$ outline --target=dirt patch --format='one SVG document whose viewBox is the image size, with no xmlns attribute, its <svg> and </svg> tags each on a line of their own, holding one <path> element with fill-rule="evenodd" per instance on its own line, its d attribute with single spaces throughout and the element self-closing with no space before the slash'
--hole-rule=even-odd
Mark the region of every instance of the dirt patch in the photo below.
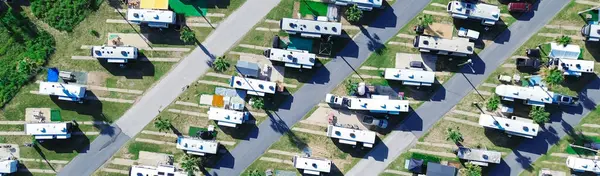
<svg viewBox="0 0 600 176">
<path fill-rule="evenodd" d="M 106 84 L 106 80 L 110 75 L 104 72 L 101 72 L 93 71 L 88 73 L 88 80 L 87 84 L 90 85 L 104 87 Z M 110 95 L 110 92 L 106 91 L 96 90 L 91 91 L 97 96 L 105 96 Z"/>
<path fill-rule="evenodd" d="M 425 34 L 429 35 L 436 36 L 448 39 L 452 39 L 453 35 L 454 29 L 453 25 L 449 24 L 438 23 L 434 23 L 428 26 L 424 32 Z"/>
<path fill-rule="evenodd" d="M 293 10 L 293 18 L 295 19 L 299 19 L 300 17 L 299 9 L 300 7 L 300 3 L 299 1 L 295 1 L 294 3 Z"/>
</svg>

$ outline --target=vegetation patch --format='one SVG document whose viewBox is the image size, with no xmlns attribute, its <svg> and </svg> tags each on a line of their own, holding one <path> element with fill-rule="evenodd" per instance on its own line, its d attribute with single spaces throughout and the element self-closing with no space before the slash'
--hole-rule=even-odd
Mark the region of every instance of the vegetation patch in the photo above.
<svg viewBox="0 0 600 176">
<path fill-rule="evenodd" d="M 5 39 L 0 45 L 0 63 L 3 63 L 0 67 L 0 96 L 0 106 L 4 106 L 18 91 L 21 87 L 25 85 L 29 79 L 35 75 L 46 62 L 46 61 L 53 52 L 55 43 L 51 35 L 44 31 L 40 31 L 23 15 L 11 9 L 9 9 L 0 15 L 0 38 Z"/>
<path fill-rule="evenodd" d="M 31 9 L 34 15 L 52 27 L 58 30 L 63 31 L 72 32 L 74 27 L 84 20 L 91 10 L 97 8 L 96 1 L 94 0 L 71 0 L 67 1 L 63 0 L 31 0 Z"/>
</svg>

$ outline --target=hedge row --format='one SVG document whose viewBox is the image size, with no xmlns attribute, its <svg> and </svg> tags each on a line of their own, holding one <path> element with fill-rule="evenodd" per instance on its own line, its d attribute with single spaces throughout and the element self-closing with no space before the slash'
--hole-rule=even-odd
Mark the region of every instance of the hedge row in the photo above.
<svg viewBox="0 0 600 176">
<path fill-rule="evenodd" d="M 80 22 L 84 20 L 87 15 L 92 11 L 90 10 L 96 9 L 96 0 L 31 0 L 31 9 L 34 15 L 52 27 L 59 30 L 64 31 L 71 32 L 75 26 L 77 26 Z"/>
<path fill-rule="evenodd" d="M 53 37 L 48 33 L 44 31 L 39 31 L 29 20 L 21 14 L 10 9 L 0 14 L 0 38 L 4 40 L 0 44 L 0 73 L 0 107 L 4 106 L 18 91 L 22 86 L 26 84 L 31 77 L 35 76 L 54 50 L 55 43 Z"/>
</svg>

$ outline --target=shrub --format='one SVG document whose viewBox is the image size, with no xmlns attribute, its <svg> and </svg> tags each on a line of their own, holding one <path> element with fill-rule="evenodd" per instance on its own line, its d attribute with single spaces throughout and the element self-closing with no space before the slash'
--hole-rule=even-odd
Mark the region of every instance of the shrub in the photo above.
<svg viewBox="0 0 600 176">
<path fill-rule="evenodd" d="M 99 32 L 98 32 L 95 30 L 90 30 L 90 34 L 96 37 L 99 37 L 100 36 Z"/>
<path fill-rule="evenodd" d="M 430 162 L 438 163 L 441 162 L 441 158 L 438 157 L 433 155 L 418 153 L 413 153 L 411 156 L 411 158 L 420 159 L 424 160 L 425 163 Z"/>
<path fill-rule="evenodd" d="M 559 44 L 563 45 L 567 45 L 571 43 L 572 41 L 571 37 L 564 35 L 563 35 L 559 37 L 554 40 Z"/>
<path fill-rule="evenodd" d="M 213 69 L 218 72 L 222 72 L 226 71 L 229 67 L 230 65 L 229 63 L 224 56 L 222 56 L 215 59 L 215 61 L 213 63 Z"/>
<path fill-rule="evenodd" d="M 482 168 L 479 166 L 471 163 L 467 163 L 465 169 L 465 175 L 468 176 L 481 176 L 482 174 Z"/>
<path fill-rule="evenodd" d="M 91 9 L 95 9 L 95 0 L 31 0 L 31 9 L 34 15 L 52 27 L 58 30 L 63 31 L 71 32 L 75 26 L 77 26 L 80 22 L 84 20 L 86 16 L 90 13 Z"/>
<path fill-rule="evenodd" d="M 350 22 L 357 22 L 362 18 L 363 14 L 362 9 L 361 11 L 355 3 L 353 6 L 348 7 L 346 11 L 345 10 L 346 19 Z"/>
<path fill-rule="evenodd" d="M 5 39 L 0 45 L 0 59 L 2 64 L 0 66 L 0 107 L 5 105 L 29 79 L 36 75 L 45 62 L 53 52 L 55 43 L 51 35 L 44 31 L 38 31 L 36 27 L 23 15 L 10 9 L 0 13 L 0 38 Z"/>
<path fill-rule="evenodd" d="M 257 109 L 264 109 L 264 99 L 259 97 L 252 97 L 250 100 L 252 108 Z"/>
<path fill-rule="evenodd" d="M 545 111 L 544 107 L 533 106 L 529 114 L 529 117 L 533 119 L 533 121 L 540 124 L 548 122 L 550 120 L 549 115 L 550 117 L 550 113 Z"/>
<path fill-rule="evenodd" d="M 433 19 L 432 15 L 424 14 L 426 15 L 424 15 L 418 19 L 421 21 L 419 21 L 419 25 L 426 28 L 427 27 L 433 23 L 434 22 Z"/>
<path fill-rule="evenodd" d="M 181 165 L 182 169 L 189 173 L 187 174 L 190 175 L 194 175 L 193 173 L 197 171 L 199 171 L 199 163 L 200 163 L 198 158 L 193 156 L 187 155 L 185 155 L 182 160 Z"/>
<path fill-rule="evenodd" d="M 546 82 L 551 85 L 557 85 L 562 83 L 564 79 L 564 77 L 562 71 L 555 68 L 553 69 L 546 69 L 544 75 L 545 75 L 544 80 Z"/>
<path fill-rule="evenodd" d="M 488 100 L 486 106 L 487 110 L 491 111 L 495 111 L 498 107 L 500 103 L 500 98 L 496 95 L 493 96 L 489 99 Z"/>
<path fill-rule="evenodd" d="M 346 91 L 348 95 L 354 95 L 356 92 L 358 87 L 358 83 L 352 82 L 351 80 L 347 80 L 345 83 L 345 85 Z"/>
<path fill-rule="evenodd" d="M 171 129 L 172 125 L 169 119 L 163 119 L 159 117 L 154 121 L 154 126 L 161 132 L 166 131 Z"/>
<path fill-rule="evenodd" d="M 451 128 L 448 128 L 447 131 L 447 136 L 446 140 L 451 141 L 455 143 L 458 143 L 463 141 L 463 137 L 459 130 L 458 132 L 458 128 L 457 126 L 456 130 Z"/>
<path fill-rule="evenodd" d="M 181 31 L 180 32 L 180 39 L 184 42 L 186 43 L 193 42 L 196 40 L 195 33 L 188 27 L 183 27 Z"/>
</svg>

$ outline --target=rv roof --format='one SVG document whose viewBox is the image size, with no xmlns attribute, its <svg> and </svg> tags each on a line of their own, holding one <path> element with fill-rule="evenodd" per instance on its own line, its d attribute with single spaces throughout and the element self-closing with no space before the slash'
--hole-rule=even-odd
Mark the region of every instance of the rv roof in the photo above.
<svg viewBox="0 0 600 176">
<path fill-rule="evenodd" d="M 67 122 L 64 122 L 60 123 L 31 123 L 25 124 L 25 130 L 27 135 L 66 135 L 70 133 L 68 129 L 68 124 Z"/>
<path fill-rule="evenodd" d="M 589 73 L 593 73 L 594 71 L 594 67 L 595 63 L 596 62 L 587 60 L 569 59 L 558 59 L 560 68 L 564 71 L 574 72 Z"/>
<path fill-rule="evenodd" d="M 449 13 L 458 14 L 467 16 L 471 18 L 498 21 L 500 16 L 500 9 L 496 6 L 488 4 L 482 3 L 471 3 L 459 1 L 453 1 L 448 4 L 451 6 Z"/>
<path fill-rule="evenodd" d="M 303 65 L 314 66 L 316 59 L 316 55 L 305 51 L 304 52 L 296 50 L 286 50 L 274 48 L 271 48 L 270 51 L 269 59 L 274 61 L 278 61 L 287 63 L 298 64 Z"/>
<path fill-rule="evenodd" d="M 424 49 L 436 50 L 441 51 L 454 52 L 466 54 L 473 54 L 474 50 L 474 43 L 470 42 L 468 39 L 462 38 L 445 39 L 443 38 L 431 36 L 418 36 L 418 45 L 417 47 Z"/>
<path fill-rule="evenodd" d="M 210 120 L 222 121 L 225 122 L 237 124 L 242 124 L 244 120 L 245 117 L 244 112 L 231 110 L 221 108 L 211 107 L 210 108 L 208 112 L 207 111 Z"/>
<path fill-rule="evenodd" d="M 177 139 L 177 143 L 176 147 L 183 150 L 195 152 L 204 153 L 216 154 L 218 146 L 218 143 L 215 141 L 211 141 L 193 138 L 180 137 Z"/>
<path fill-rule="evenodd" d="M 363 130 L 358 130 L 330 125 L 329 124 L 327 131 L 327 136 L 333 138 L 342 139 L 352 141 L 360 142 L 370 144 L 374 144 L 376 136 L 375 132 Z"/>
<path fill-rule="evenodd" d="M 92 56 L 95 58 L 106 58 L 125 59 L 136 59 L 137 57 L 137 48 L 128 46 L 93 46 L 92 49 Z"/>
<path fill-rule="evenodd" d="M 231 80 L 230 81 L 230 86 L 237 89 L 243 89 L 245 90 L 258 92 L 265 93 L 274 94 L 276 89 L 276 83 L 267 81 L 237 76 L 232 76 Z"/>
<path fill-rule="evenodd" d="M 530 137 L 537 136 L 539 129 L 539 125 L 534 123 L 517 120 L 501 117 L 496 117 L 491 115 L 485 114 L 481 114 L 479 118 L 479 124 L 485 127 L 497 129 L 525 136 L 532 136 Z"/>
<path fill-rule="evenodd" d="M 49 95 L 54 95 L 64 97 L 77 98 L 77 99 L 85 97 L 86 87 L 85 87 L 81 85 L 71 84 L 64 84 L 56 82 L 41 82 L 39 88 L 39 93 Z"/>
<path fill-rule="evenodd" d="M 390 80 L 408 81 L 426 83 L 434 83 L 435 79 L 435 72 L 429 71 L 410 69 L 402 69 L 390 68 L 386 68 L 384 73 L 385 79 Z"/>
<path fill-rule="evenodd" d="M 296 156 L 294 158 L 294 167 L 300 169 L 315 171 L 329 173 L 331 169 L 331 164 L 332 164 L 331 160 L 323 159 L 312 158 Z"/>
<path fill-rule="evenodd" d="M 157 10 L 139 9 L 135 9 L 129 8 L 127 11 L 127 20 L 137 22 L 144 22 L 159 23 L 163 23 L 174 24 L 175 22 L 175 16 L 174 12 L 167 10 Z"/>
<path fill-rule="evenodd" d="M 396 100 L 385 98 L 383 98 L 388 96 L 378 96 L 380 97 L 368 98 L 350 98 L 351 103 L 349 109 L 356 110 L 361 110 L 384 111 L 389 111 L 408 112 L 409 110 L 409 101 L 407 100 Z"/>
<path fill-rule="evenodd" d="M 490 163 L 500 163 L 502 157 L 500 152 L 494 151 L 476 149 L 466 148 L 460 147 L 457 153 L 458 158 L 472 161 L 476 161 Z"/>
<path fill-rule="evenodd" d="M 334 35 L 338 36 L 341 35 L 342 28 L 342 24 L 339 22 L 330 22 L 324 21 L 308 20 L 298 19 L 286 18 L 282 18 L 280 26 L 282 30 L 301 33 L 317 34 L 324 35 Z"/>
<path fill-rule="evenodd" d="M 166 166 L 159 166 L 158 168 L 153 166 L 152 166 L 132 165 L 134 166 L 131 166 L 130 174 L 133 176 L 143 175 L 146 176 L 146 175 L 151 176 L 159 175 L 159 172 L 163 172 L 161 173 L 165 175 L 176 176 L 187 176 L 187 173 L 178 172 L 172 167 L 167 169 Z"/>
<path fill-rule="evenodd" d="M 553 92 L 546 90 L 548 89 L 543 87 L 537 86 L 529 87 L 525 87 L 510 85 L 500 85 L 496 87 L 495 92 L 499 96 L 511 98 L 523 100 L 528 100 L 545 103 L 552 103 L 554 94 Z"/>
</svg>

